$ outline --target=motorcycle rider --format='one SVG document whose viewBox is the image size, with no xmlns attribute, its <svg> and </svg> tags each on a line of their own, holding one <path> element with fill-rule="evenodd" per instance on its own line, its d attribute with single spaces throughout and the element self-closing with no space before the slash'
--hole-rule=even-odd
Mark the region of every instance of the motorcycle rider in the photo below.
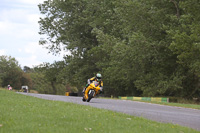
<svg viewBox="0 0 200 133">
<path fill-rule="evenodd" d="M 12 90 L 12 88 L 9 84 L 7 88 L 8 90 Z"/>
<path fill-rule="evenodd" d="M 85 95 L 85 91 L 87 88 L 93 81 L 97 81 L 98 82 L 100 86 L 100 90 L 99 94 L 103 92 L 103 86 L 102 75 L 99 73 L 97 73 L 96 76 L 89 79 L 88 80 L 86 86 L 83 90 L 82 93 L 83 91 L 83 95 Z"/>
</svg>

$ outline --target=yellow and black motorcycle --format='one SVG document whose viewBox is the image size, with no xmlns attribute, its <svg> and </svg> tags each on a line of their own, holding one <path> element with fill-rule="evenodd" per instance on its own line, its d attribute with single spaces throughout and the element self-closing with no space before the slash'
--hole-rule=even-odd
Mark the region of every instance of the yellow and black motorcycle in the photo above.
<svg viewBox="0 0 200 133">
<path fill-rule="evenodd" d="M 85 102 L 85 101 L 90 102 L 91 99 L 95 97 L 95 95 L 99 94 L 100 90 L 100 85 L 97 81 L 93 81 L 86 89 L 84 93 L 84 95 L 82 100 Z"/>
</svg>

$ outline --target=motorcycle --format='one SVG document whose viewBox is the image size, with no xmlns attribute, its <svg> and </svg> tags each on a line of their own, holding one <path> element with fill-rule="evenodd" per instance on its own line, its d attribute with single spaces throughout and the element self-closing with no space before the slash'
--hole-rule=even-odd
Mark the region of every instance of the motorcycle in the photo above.
<svg viewBox="0 0 200 133">
<path fill-rule="evenodd" d="M 93 81 L 86 89 L 82 100 L 85 102 L 85 101 L 90 102 L 91 99 L 95 97 L 95 95 L 97 95 L 98 94 L 100 90 L 100 86 L 98 82 L 97 81 Z"/>
</svg>

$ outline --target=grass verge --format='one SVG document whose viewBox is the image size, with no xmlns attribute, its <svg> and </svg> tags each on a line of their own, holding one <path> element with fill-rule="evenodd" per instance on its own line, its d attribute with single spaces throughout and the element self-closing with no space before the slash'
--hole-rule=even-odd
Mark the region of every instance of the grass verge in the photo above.
<svg viewBox="0 0 200 133">
<path fill-rule="evenodd" d="M 171 106 L 182 107 L 186 108 L 199 109 L 200 111 L 200 105 L 196 104 L 190 104 L 176 103 L 172 103 L 158 102 L 147 102 L 150 103 L 158 104 Z"/>
<path fill-rule="evenodd" d="M 94 108 L 89 106 L 79 105 L 76 104 L 57 101 L 51 101 L 28 96 L 19 94 L 6 90 L 0 89 L 0 133 L 21 133 L 25 132 L 32 133 L 40 132 L 38 133 L 82 133 L 87 132 L 102 133 L 131 133 L 135 132 L 140 133 L 156 133 L 160 132 L 169 133 L 194 133 L 199 132 L 189 128 L 176 125 L 160 123 L 155 122 L 142 118 L 114 112 L 106 110 Z"/>
<path fill-rule="evenodd" d="M 186 108 L 199 109 L 200 111 L 200 104 L 191 104 L 177 103 L 169 103 L 163 102 L 149 101 L 137 101 L 139 102 L 154 103 L 155 104 L 166 105 L 171 106 L 182 107 Z M 116 99 L 121 100 L 118 98 L 111 98 L 101 97 L 99 98 L 108 99 Z M 134 101 L 133 99 L 132 101 Z"/>
</svg>

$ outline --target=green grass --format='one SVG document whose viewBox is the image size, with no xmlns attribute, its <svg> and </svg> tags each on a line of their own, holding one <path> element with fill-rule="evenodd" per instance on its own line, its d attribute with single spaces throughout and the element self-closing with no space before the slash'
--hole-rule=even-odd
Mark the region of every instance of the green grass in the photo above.
<svg viewBox="0 0 200 133">
<path fill-rule="evenodd" d="M 56 133 L 83 133 L 85 132 L 98 133 L 156 133 L 160 132 L 167 133 L 192 133 L 199 132 L 189 128 L 183 127 L 176 125 L 159 123 L 144 119 L 145 118 L 136 117 L 124 114 L 101 109 L 94 108 L 89 106 L 79 105 L 76 104 L 57 101 L 52 101 L 41 99 L 19 94 L 6 90 L 0 89 L 0 133 Z"/>
<path fill-rule="evenodd" d="M 163 102 L 149 101 L 138 101 L 141 102 L 152 103 L 156 104 L 165 105 L 171 106 L 182 107 L 186 108 L 199 109 L 200 111 L 200 104 L 194 104 L 180 103 L 169 103 Z M 120 100 L 117 98 L 105 98 L 101 97 L 99 98 L 108 99 L 117 99 Z"/>
<path fill-rule="evenodd" d="M 180 107 L 189 108 L 196 109 L 200 109 L 200 105 L 198 104 L 190 104 L 176 103 L 172 103 L 158 102 L 149 102 L 147 103 L 152 103 L 164 105 L 173 106 Z"/>
</svg>

